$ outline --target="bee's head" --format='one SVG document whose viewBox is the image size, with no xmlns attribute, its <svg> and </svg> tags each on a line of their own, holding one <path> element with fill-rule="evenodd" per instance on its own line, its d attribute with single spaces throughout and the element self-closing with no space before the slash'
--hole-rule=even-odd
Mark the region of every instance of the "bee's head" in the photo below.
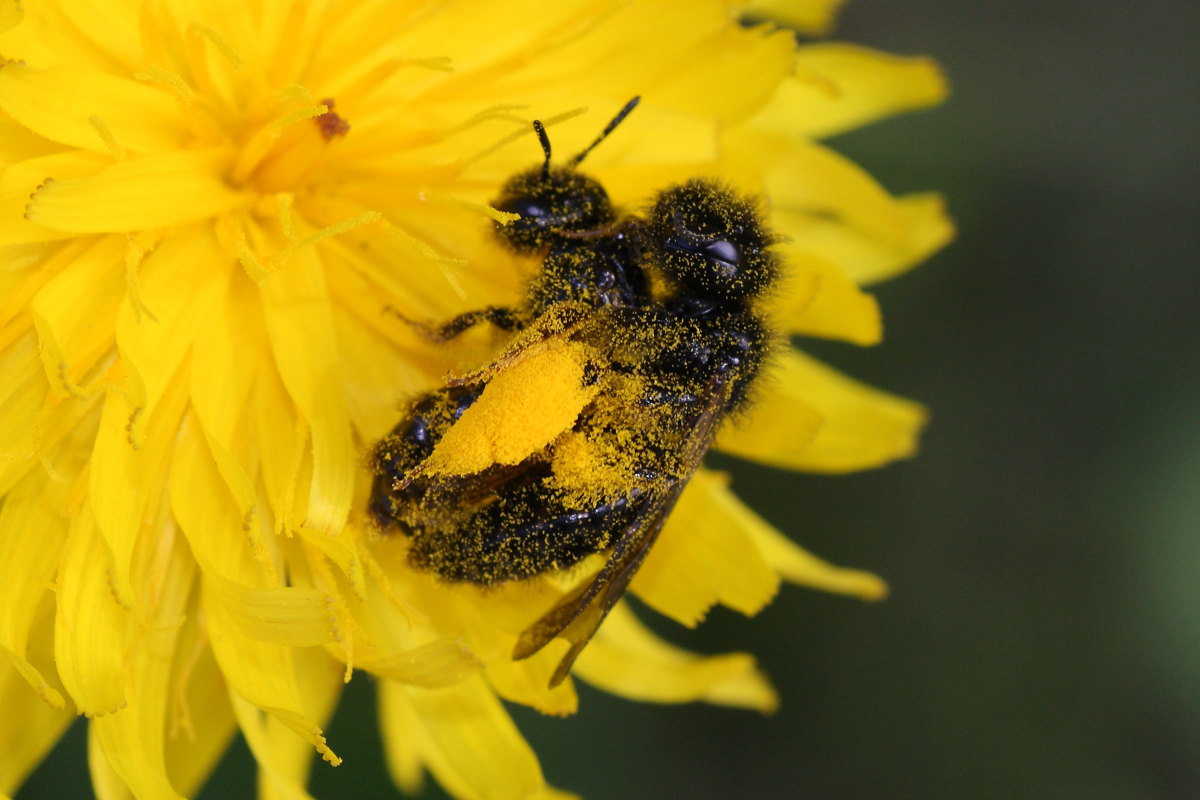
<svg viewBox="0 0 1200 800">
<path fill-rule="evenodd" d="M 615 220 L 614 210 L 606 192 L 599 182 L 569 166 L 550 167 L 548 163 L 544 166 L 537 166 L 516 174 L 505 183 L 493 204 L 498 210 L 518 214 L 520 218 L 505 224 L 497 224 L 496 229 L 500 238 L 519 253 L 533 253 L 550 246 L 564 233 L 584 232 L 604 227 Z"/>
<path fill-rule="evenodd" d="M 608 124 L 596 140 L 562 166 L 551 166 L 551 147 L 544 125 L 539 121 L 532 122 L 545 156 L 542 164 L 516 174 L 505 182 L 493 206 L 502 211 L 518 214 L 520 219 L 504 224 L 497 223 L 496 230 L 501 239 L 519 253 L 536 253 L 554 244 L 566 235 L 596 231 L 614 222 L 615 213 L 606 192 L 599 182 L 577 170 L 579 164 L 636 106 L 641 98 L 634 96 Z"/>
<path fill-rule="evenodd" d="M 778 272 L 775 256 L 766 249 L 774 240 L 764 227 L 754 203 L 711 180 L 693 179 L 683 184 L 668 188 L 659 194 L 648 216 L 648 244 L 665 276 L 684 293 L 723 303 L 743 303 L 754 299 L 772 285 Z"/>
</svg>

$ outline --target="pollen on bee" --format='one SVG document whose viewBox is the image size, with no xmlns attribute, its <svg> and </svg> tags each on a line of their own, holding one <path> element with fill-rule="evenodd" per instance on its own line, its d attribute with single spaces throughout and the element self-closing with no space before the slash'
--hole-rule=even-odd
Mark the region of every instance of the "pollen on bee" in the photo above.
<svg viewBox="0 0 1200 800">
<path fill-rule="evenodd" d="M 479 472 L 494 464 L 517 464 L 542 449 L 571 427 L 580 412 L 595 397 L 597 386 L 583 386 L 584 367 L 587 360 L 587 348 L 579 342 L 547 342 L 532 347 L 523 358 L 497 372 L 479 398 L 446 433 L 423 466 L 424 471 L 449 475 L 465 475 Z"/>
</svg>

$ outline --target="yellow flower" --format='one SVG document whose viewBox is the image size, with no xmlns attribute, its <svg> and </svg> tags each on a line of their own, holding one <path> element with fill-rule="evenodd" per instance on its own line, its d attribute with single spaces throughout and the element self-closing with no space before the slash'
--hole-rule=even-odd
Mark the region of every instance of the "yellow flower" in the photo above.
<svg viewBox="0 0 1200 800">
<path fill-rule="evenodd" d="M 558 152 L 575 152 L 634 94 L 643 105 L 587 163 L 621 207 L 635 209 L 664 185 L 703 173 L 767 197 L 789 274 L 775 310 L 785 332 L 874 344 L 881 337 L 878 307 L 859 286 L 902 272 L 948 240 L 951 230 L 935 195 L 893 198 L 861 170 L 813 140 L 944 96 L 937 67 L 835 43 L 797 46 L 791 31 L 742 26 L 724 2 L 357 2 L 325 3 L 3 0 L 0 12 L 0 362 L 0 709 L 0 794 L 13 793 L 78 713 L 88 717 L 91 776 L 98 790 L 151 798 L 193 795 L 238 729 L 260 765 L 262 794 L 302 796 L 314 753 L 339 763 L 321 731 L 354 668 L 377 676 L 387 762 L 399 786 L 413 788 L 427 769 L 456 797 L 548 794 L 536 759 L 505 713 L 500 697 L 564 715 L 577 705 L 571 681 L 547 688 L 561 647 L 517 663 L 510 657 L 517 635 L 581 576 L 553 576 L 487 591 L 440 582 L 406 564 L 403 536 L 377 537 L 365 524 L 365 450 L 395 423 L 402 397 L 438 385 L 448 369 L 483 362 L 492 343 L 479 336 L 454 347 L 432 348 L 385 309 L 433 321 L 482 305 L 515 301 L 530 265 L 496 247 L 486 204 L 503 180 L 539 157 L 529 120 L 546 120 Z M 691 626 L 716 602 L 752 614 L 769 601 L 781 579 L 870 598 L 885 592 L 877 577 L 829 566 L 800 550 L 737 501 L 719 474 L 699 473 L 631 587 L 649 606 Z M 875 466 L 910 453 L 924 416 L 918 405 L 863 387 L 792 349 L 779 355 L 750 418 L 718 443 L 725 451 L 774 465 L 829 473 Z M 660 642 L 619 605 L 576 665 L 575 676 L 616 694 L 663 702 L 702 701 L 768 710 L 776 697 L 748 655 L 697 657 Z M 835 2 L 793 3 L 793 23 L 820 30 Z"/>
</svg>

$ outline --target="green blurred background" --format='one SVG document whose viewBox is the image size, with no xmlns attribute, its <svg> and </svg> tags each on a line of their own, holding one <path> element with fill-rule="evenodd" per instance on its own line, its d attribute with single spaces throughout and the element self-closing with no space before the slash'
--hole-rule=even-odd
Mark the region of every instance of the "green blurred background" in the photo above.
<svg viewBox="0 0 1200 800">
<path fill-rule="evenodd" d="M 593 798 L 734 797 L 875 798 L 1200 798 L 1200 239 L 1197 148 L 1200 143 L 1200 5 L 1194 2 L 857 0 L 846 6 L 835 37 L 902 54 L 932 54 L 944 65 L 955 91 L 945 107 L 883 123 L 832 142 L 896 192 L 941 189 L 961 230 L 957 242 L 922 268 L 877 289 L 888 327 L 884 344 L 868 350 L 828 343 L 808 348 L 853 376 L 927 403 L 933 415 L 919 458 L 873 472 L 838 478 L 798 476 L 734 464 L 739 494 L 809 549 L 836 562 L 873 569 L 890 580 L 893 596 L 880 606 L 790 588 L 754 621 L 719 610 L 696 632 L 650 619 L 669 639 L 704 652 L 755 652 L 780 689 L 783 706 L 773 717 L 701 706 L 667 707 L 630 703 L 583 688 L 580 714 L 564 721 L 514 709 L 553 783 Z M 345 765 L 316 767 L 312 790 L 321 799 L 394 796 L 379 759 L 370 679 L 358 676 L 328 734 Z M 83 732 L 78 728 L 21 792 L 21 799 L 85 796 Z M 205 791 L 207 799 L 252 796 L 252 761 L 240 743 Z"/>
</svg>

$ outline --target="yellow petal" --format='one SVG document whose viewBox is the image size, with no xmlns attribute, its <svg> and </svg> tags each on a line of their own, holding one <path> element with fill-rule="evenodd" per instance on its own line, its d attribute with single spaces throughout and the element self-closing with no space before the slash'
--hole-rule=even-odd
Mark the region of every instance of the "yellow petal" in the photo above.
<svg viewBox="0 0 1200 800">
<path fill-rule="evenodd" d="M 333 642 L 336 638 L 330 598 L 322 592 L 293 586 L 273 588 L 253 588 L 222 578 L 214 572 L 205 574 L 213 595 L 221 600 L 231 618 L 244 634 L 260 641 L 286 644 L 296 647 L 307 647 Z"/>
<path fill-rule="evenodd" d="M 227 285 L 225 294 L 216 298 L 200 317 L 192 351 L 189 374 L 191 401 L 222 476 L 233 495 L 239 511 L 244 515 L 251 515 L 256 500 L 254 487 L 250 476 L 259 457 L 251 450 L 249 439 L 245 434 L 250 396 L 256 378 L 257 364 L 253 357 L 230 358 L 229 353 L 266 353 L 266 341 L 255 291 L 246 281 L 234 280 Z"/>
<path fill-rule="evenodd" d="M 0 388 L 0 408 L 5 409 L 0 422 L 0 461 L 23 460 L 35 452 L 38 419 L 46 403 L 49 387 L 40 362 L 36 338 L 27 319 L 24 326 L 17 322 L 14 326 L 15 341 L 7 347 L 0 347 L 0 374 L 6 377 Z M 25 327 L 23 332 L 17 333 L 17 327 Z"/>
<path fill-rule="evenodd" d="M 478 473 L 494 464 L 516 464 L 545 447 L 573 424 L 579 413 L 595 395 L 598 387 L 584 385 L 583 375 L 588 349 L 581 343 L 551 339 L 528 346 L 515 363 L 501 368 L 491 379 L 478 399 L 444 435 L 422 467 L 425 472 L 455 475 Z"/>
<path fill-rule="evenodd" d="M 836 219 L 874 237 L 895 241 L 904 239 L 909 231 L 910 221 L 898 204 L 869 173 L 846 158 L 819 144 L 791 141 L 748 134 L 736 141 L 738 146 L 758 146 L 768 151 L 776 149 L 781 157 L 767 177 L 766 188 L 776 212 L 802 212 L 808 215 Z M 798 249 L 805 250 L 806 242 L 799 232 L 774 220 L 782 235 L 792 240 Z M 783 217 L 782 222 L 789 222 L 791 218 Z"/>
<path fill-rule="evenodd" d="M 423 762 L 448 793 L 462 800 L 524 798 L 544 788 L 544 780 L 535 755 L 518 731 L 500 702 L 480 677 L 476 676 L 452 687 L 429 689 L 408 686 L 389 681 L 380 683 L 380 712 L 389 767 L 403 787 L 412 783 L 415 763 Z"/>
<path fill-rule="evenodd" d="M 222 150 L 189 150 L 142 157 L 116 163 L 87 178 L 72 180 L 51 175 L 29 199 L 26 213 L 27 219 L 50 228 L 75 233 L 123 232 L 173 226 L 207 219 L 245 204 L 248 197 L 228 186 L 223 177 L 229 156 Z"/>
<path fill-rule="evenodd" d="M 51 708 L 29 685 L 16 669 L 5 659 L 0 656 L 0 705 L 10 723 L 0 727 L 0 789 L 0 795 L 11 795 L 54 746 L 76 716 L 69 711 Z M 49 622 L 48 615 L 44 615 L 43 622 Z"/>
<path fill-rule="evenodd" d="M 130 574 L 134 548 L 143 524 L 143 516 L 147 507 L 156 508 L 163 485 L 162 476 L 186 400 L 186 388 L 179 380 L 168 384 L 156 410 L 140 438 L 140 448 L 136 449 L 130 440 L 137 421 L 125 394 L 113 389 L 106 392 L 99 428 L 96 434 L 89 477 L 89 496 L 96 523 L 111 553 L 112 563 L 111 588 L 124 605 L 131 606 L 133 602 Z"/>
<path fill-rule="evenodd" d="M 502 698 L 534 709 L 543 714 L 558 716 L 566 716 L 577 712 L 579 700 L 573 685 L 568 680 L 553 687 L 549 685 L 560 658 L 549 653 L 514 662 L 509 656 L 517 640 L 515 635 L 505 643 L 504 653 L 501 657 L 489 660 L 487 667 L 487 679 L 493 690 Z"/>
<path fill-rule="evenodd" d="M 901 224 L 891 235 L 881 236 L 832 218 L 792 211 L 780 211 L 775 217 L 779 230 L 787 232 L 798 247 L 813 255 L 838 264 L 850 278 L 860 285 L 867 285 L 892 278 L 923 261 L 950 241 L 955 233 L 954 225 L 947 215 L 942 198 L 936 194 L 917 194 L 898 198 L 895 205 Z"/>
<path fill-rule="evenodd" d="M 300 647 L 313 646 L 334 641 L 336 626 L 332 604 L 328 595 L 315 589 L 296 586 L 270 586 L 272 567 L 257 560 L 243 529 L 242 520 L 194 425 L 186 423 L 178 433 L 176 449 L 171 468 L 171 504 L 175 515 L 191 543 L 193 556 L 204 571 L 206 595 L 220 603 L 228 620 L 238 627 L 239 634 L 259 641 Z"/>
<path fill-rule="evenodd" d="M 87 747 L 88 769 L 93 791 L 97 800 L 136 800 L 119 775 L 108 762 L 103 753 L 99 740 L 94 734 L 93 730 L 89 725 Z"/>
<path fill-rule="evenodd" d="M 90 505 L 84 504 L 73 520 L 60 566 L 57 584 L 57 610 L 55 644 L 55 660 L 60 675 L 79 712 L 91 716 L 111 713 L 123 707 L 127 699 L 126 664 L 132 621 L 129 612 L 116 602 L 110 582 L 111 555 L 96 525 Z"/>
<path fill-rule="evenodd" d="M 874 297 L 863 292 L 852 282 L 838 265 L 809 255 L 791 245 L 782 245 L 781 250 L 788 264 L 810 277 L 816 286 L 812 293 L 803 292 L 797 295 L 783 295 L 775 313 L 788 333 L 839 339 L 862 345 L 874 345 L 882 339 L 882 320 L 878 305 Z"/>
<path fill-rule="evenodd" d="M 903 58 L 856 46 L 838 43 L 803 45 L 796 53 L 797 76 L 782 82 L 770 103 L 748 123 L 778 132 L 823 139 L 865 125 L 887 116 L 936 104 L 944 100 L 948 92 L 945 76 L 932 58 Z"/>
<path fill-rule="evenodd" d="M 52 587 L 68 532 L 67 484 L 50 481 L 41 469 L 34 469 L 6 497 L 0 512 L 0 586 L 4 586 L 4 602 L 0 607 L 0 648 L 7 652 L 16 667 L 45 703 L 57 709 L 65 707 L 63 697 L 27 659 L 30 635 L 40 635 L 33 627 L 39 616 L 39 609 Z M 77 457 L 74 464 L 64 460 L 61 467 L 70 473 L 79 466 Z"/>
<path fill-rule="evenodd" d="M 822 35 L 828 33 L 832 28 L 839 10 L 845 0 L 748 0 L 737 4 L 743 13 L 755 19 L 765 19 L 789 26 L 801 32 L 814 35 Z"/>
<path fill-rule="evenodd" d="M 230 701 L 242 735 L 256 762 L 259 773 L 259 796 L 266 798 L 282 798 L 286 800 L 311 800 L 311 796 L 305 789 L 306 770 L 298 775 L 294 763 L 279 763 L 270 718 L 235 692 L 230 692 Z"/>
<path fill-rule="evenodd" d="M 108 74 L 93 68 L 70 66 L 57 66 L 46 69 L 36 69 L 9 62 L 0 68 L 0 108 L 18 122 L 47 139 L 67 145 L 105 154 L 152 153 L 181 149 L 186 143 L 186 131 L 179 105 L 169 94 L 140 81 Z M 114 147 L 123 152 L 112 153 Z"/>
<path fill-rule="evenodd" d="M 264 751 L 255 748 L 271 738 L 254 710 L 245 708 L 247 703 L 264 711 L 280 721 L 293 734 L 308 742 L 326 760 L 336 765 L 341 761 L 327 745 L 322 731 L 313 718 L 305 714 L 295 660 L 298 649 L 261 642 L 244 635 L 223 604 L 212 595 L 206 579 L 203 584 L 202 600 L 213 650 L 222 672 L 234 693 L 233 706 L 240 726 L 261 764 L 275 763 L 270 746 Z M 294 775 L 284 774 L 279 777 L 286 783 L 295 779 Z"/>
<path fill-rule="evenodd" d="M 114 343 L 113 331 L 119 307 L 125 293 L 124 271 L 122 267 L 123 245 L 116 237 L 102 237 L 89 242 L 85 250 L 74 249 L 74 258 L 32 298 L 31 308 L 42 351 L 42 357 L 50 384 L 59 395 L 79 394 L 98 361 L 112 350 Z"/>
<path fill-rule="evenodd" d="M 580 678 L 601 689 L 630 699 L 663 703 L 706 702 L 771 712 L 778 706 L 777 696 L 766 678 L 757 668 L 753 656 L 740 653 L 703 657 L 676 648 L 660 640 L 640 623 L 625 604 L 617 604 L 572 670 Z"/>
<path fill-rule="evenodd" d="M 720 450 L 764 464 L 807 471 L 837 473 L 874 467 L 914 454 L 918 434 L 925 424 L 926 413 L 920 405 L 858 383 L 798 351 L 789 350 L 776 357 L 773 371 L 763 383 L 748 419 L 720 439 Z M 793 441 L 779 435 L 779 431 L 795 427 L 797 417 L 815 414 L 821 421 L 810 441 Z"/>
<path fill-rule="evenodd" d="M 200 793 L 199 788 L 222 756 L 236 731 L 236 727 L 226 683 L 202 632 L 198 614 L 190 612 L 183 621 L 172 664 L 168 722 L 165 728 L 165 760 L 172 785 L 181 794 L 190 798 Z"/>
<path fill-rule="evenodd" d="M 310 744 L 301 738 L 291 735 L 287 725 L 279 717 L 269 716 L 265 721 L 265 745 L 270 748 L 270 768 L 261 772 L 259 797 L 265 800 L 290 796 L 294 787 L 306 785 L 314 761 Z M 343 687 L 344 666 L 318 648 L 295 650 L 297 674 L 301 705 L 306 718 L 313 720 L 319 725 L 324 726 L 332 714 Z"/>
<path fill-rule="evenodd" d="M 164 732 L 171 689 L 171 665 L 195 574 L 195 565 L 181 536 L 169 529 L 148 546 L 155 551 L 152 572 L 139 581 L 143 588 L 140 607 L 150 615 L 134 649 L 127 673 L 129 686 L 128 703 L 121 711 L 93 721 L 89 729 L 90 739 L 98 745 L 104 759 L 136 798 L 176 798 L 181 796 L 171 784 L 164 756 Z"/>
<path fill-rule="evenodd" d="M 717 601 L 748 615 L 756 613 L 774 597 L 779 585 L 778 576 L 758 554 L 746 530 L 755 524 L 764 524 L 730 493 L 722 476 L 702 470 L 693 477 L 657 542 L 632 582 L 632 590 L 651 607 L 689 627 L 696 625 Z"/>
<path fill-rule="evenodd" d="M 685 55 L 688 65 L 686 70 L 674 69 L 654 80 L 654 76 L 648 76 L 646 93 L 654 102 L 715 117 L 724 123 L 737 121 L 761 107 L 774 93 L 780 81 L 792 72 L 795 43 L 793 35 L 788 31 L 772 30 L 769 26 L 749 29 L 731 25 L 697 43 L 694 51 Z"/>
<path fill-rule="evenodd" d="M 362 666 L 373 674 L 402 683 L 431 688 L 454 685 L 479 669 L 479 664 L 459 642 L 442 639 L 408 650 L 391 653 L 384 657 L 363 662 Z"/>
<path fill-rule="evenodd" d="M 270 344 L 276 365 L 290 396 L 312 432 L 312 473 L 305 526 L 333 534 L 342 527 L 349 512 L 353 490 L 353 471 L 345 468 L 355 460 L 350 437 L 350 428 L 342 386 L 336 379 L 340 359 L 321 262 L 312 247 L 304 247 L 295 252 L 283 269 L 268 278 L 261 290 L 262 305 Z"/>
<path fill-rule="evenodd" d="M 881 600 L 888 594 L 887 584 L 876 575 L 860 570 L 834 566 L 807 552 L 771 526 L 763 522 L 749 528 L 756 548 L 773 568 L 787 581 L 819 590 L 855 596 L 864 600 Z"/>
<path fill-rule="evenodd" d="M 54 153 L 21 159 L 7 165 L 0 173 L 0 245 L 12 245 L 69 238 L 71 234 L 33 222 L 28 218 L 28 208 L 32 195 L 52 176 L 58 176 L 58 180 L 80 180 L 93 176 L 106 166 L 108 160 L 93 154 L 74 151 L 66 153 Z M 7 133 L 0 130 L 0 137 Z"/>
<path fill-rule="evenodd" d="M 0 4 L 0 32 L 6 31 L 14 27 L 20 23 L 24 17 L 23 0 L 3 0 Z"/>
</svg>

